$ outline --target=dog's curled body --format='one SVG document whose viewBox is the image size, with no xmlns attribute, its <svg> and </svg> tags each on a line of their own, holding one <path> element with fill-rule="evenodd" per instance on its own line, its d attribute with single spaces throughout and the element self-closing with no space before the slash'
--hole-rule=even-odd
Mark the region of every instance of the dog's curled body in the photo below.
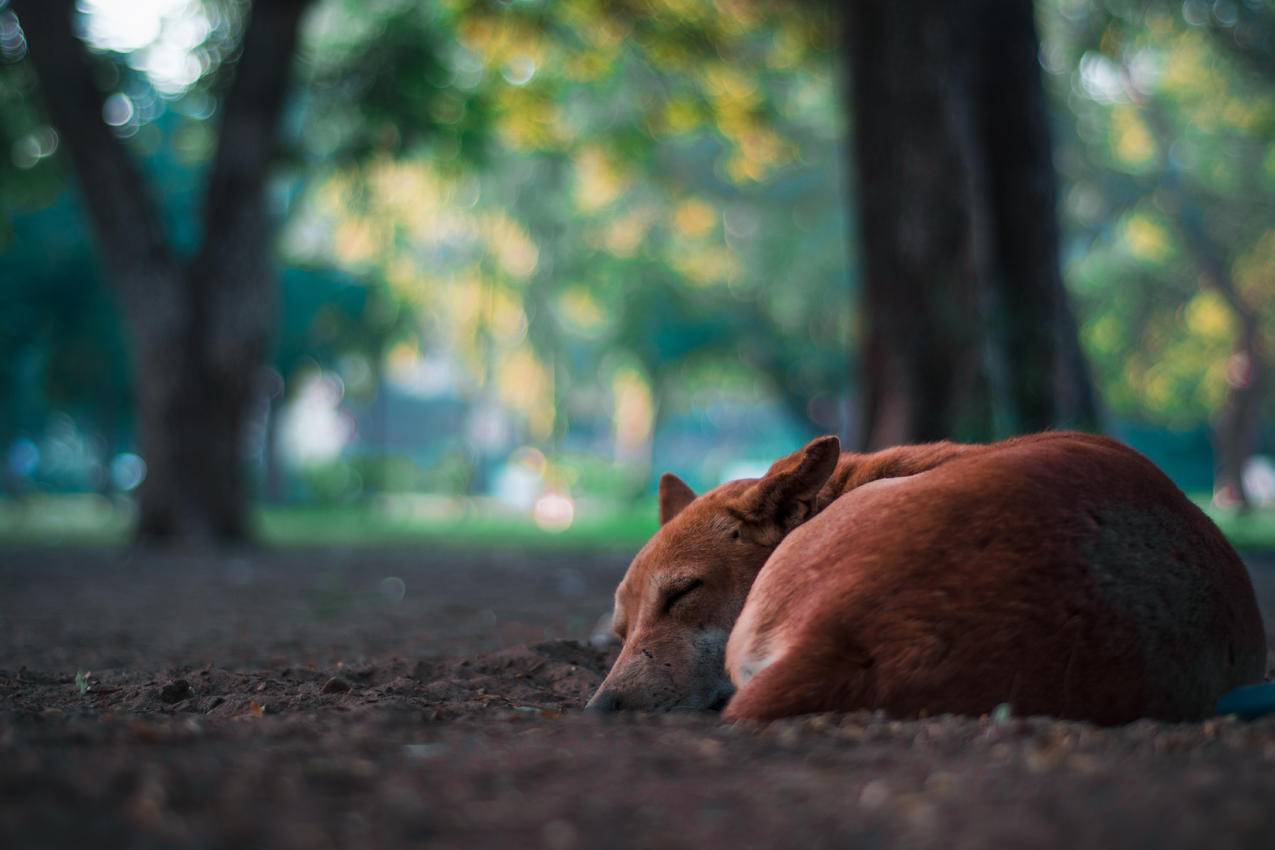
<svg viewBox="0 0 1275 850">
<path fill-rule="evenodd" d="M 979 714 L 1006 702 L 1019 712 L 1121 724 L 1143 716 L 1180 721 L 1210 715 L 1220 694 L 1265 674 L 1266 648 L 1262 622 L 1245 568 L 1214 524 L 1144 457 L 1106 438 L 1060 433 L 965 449 L 923 472 L 842 489 L 819 513 L 786 537 L 757 576 L 727 646 L 727 669 L 738 690 L 726 716 L 759 720 L 827 710 L 881 709 L 898 716 L 945 712 Z M 836 472 L 853 481 L 856 456 L 844 456 Z"/>
<path fill-rule="evenodd" d="M 635 558 L 616 593 L 614 628 L 623 645 L 618 661 L 589 704 L 594 710 L 704 709 L 727 703 L 727 718 L 763 720 L 817 711 L 879 709 L 901 716 L 950 712 L 980 714 L 1006 702 L 1017 712 L 1116 723 L 1143 717 L 1187 719 L 1208 715 L 1223 692 L 1262 679 L 1266 662 L 1265 635 L 1251 584 L 1241 561 L 1214 524 L 1148 460 L 1115 440 L 1055 431 L 987 445 L 940 443 L 842 455 L 835 437 L 820 438 L 778 462 L 760 479 L 729 482 L 699 497 L 671 474 L 660 480 L 660 529 Z"/>
</svg>

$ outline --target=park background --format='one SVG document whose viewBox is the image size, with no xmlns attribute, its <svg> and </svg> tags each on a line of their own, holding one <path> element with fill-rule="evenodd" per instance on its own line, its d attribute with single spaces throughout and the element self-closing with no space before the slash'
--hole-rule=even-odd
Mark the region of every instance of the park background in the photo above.
<svg viewBox="0 0 1275 850">
<path fill-rule="evenodd" d="M 753 474 L 815 434 L 837 433 L 849 449 L 941 438 L 985 440 L 1052 426 L 1104 430 L 1146 452 L 1241 543 L 1275 545 L 1275 397 L 1270 378 L 1275 344 L 1275 6 L 1262 0 L 851 3 L 847 23 L 836 4 L 690 0 L 594 2 L 96 0 L 0 3 L 0 540 L 12 542 L 167 542 L 637 544 L 655 527 L 654 480 L 670 468 L 699 488 Z"/>
</svg>

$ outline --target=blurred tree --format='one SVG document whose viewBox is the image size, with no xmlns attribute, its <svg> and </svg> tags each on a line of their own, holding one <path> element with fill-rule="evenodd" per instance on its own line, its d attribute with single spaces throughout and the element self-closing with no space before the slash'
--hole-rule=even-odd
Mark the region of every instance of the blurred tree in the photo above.
<svg viewBox="0 0 1275 850">
<path fill-rule="evenodd" d="M 240 542 L 248 534 L 243 449 L 245 426 L 268 346 L 274 318 L 273 228 L 264 192 L 300 20 L 309 0 L 276 0 L 254 4 L 244 20 L 238 58 L 224 99 L 215 158 L 207 179 L 199 247 L 190 258 L 177 255 L 162 216 L 139 168 L 104 118 L 110 105 L 96 82 L 94 65 L 74 31 L 71 0 L 27 0 L 18 9 L 47 108 L 69 154 L 101 256 L 128 328 L 137 396 L 138 439 L 149 469 L 140 493 L 138 536 L 144 540 Z"/>
<path fill-rule="evenodd" d="M 685 393 L 689 373 L 710 368 L 781 402 L 799 428 L 812 432 L 840 429 L 840 400 L 850 393 L 846 355 L 851 313 L 827 305 L 849 303 L 844 202 L 835 175 L 841 138 L 827 17 L 743 1 L 722 8 L 710 3 L 499 3 L 478 1 L 443 4 L 425 21 L 395 18 L 394 29 L 450 33 L 455 43 L 422 78 L 442 87 L 421 87 L 442 132 L 427 146 L 409 146 L 405 134 L 364 132 L 372 146 L 389 137 L 394 143 L 314 184 L 295 227 L 317 237 L 295 240 L 306 261 L 379 268 L 427 326 L 433 357 L 456 357 L 466 374 L 461 390 L 477 405 L 501 405 L 522 422 L 518 439 L 550 450 L 577 423 L 620 414 L 616 381 L 627 386 L 635 374 L 649 392 L 656 421 L 683 403 L 706 404 L 704 394 Z M 475 157 L 465 157 L 465 130 L 476 114 L 491 122 Z M 380 75 L 352 60 L 354 78 L 373 86 Z M 428 37 L 390 40 L 384 50 L 428 42 Z M 347 10 L 356 20 L 331 29 L 346 34 L 367 16 Z M 388 123 L 370 113 L 354 127 Z M 370 62 L 381 61 L 381 43 L 373 40 Z"/>
<path fill-rule="evenodd" d="M 1045 59 L 1066 87 L 1063 95 L 1076 120 L 1063 161 L 1072 190 L 1067 208 L 1079 240 L 1073 272 L 1086 314 L 1085 336 L 1116 414 L 1181 426 L 1211 418 L 1215 451 L 1214 494 L 1218 503 L 1247 505 L 1242 469 L 1257 448 L 1262 414 L 1275 408 L 1265 393 L 1271 366 L 1269 342 L 1275 335 L 1275 234 L 1269 214 L 1275 199 L 1275 159 L 1269 144 L 1275 133 L 1275 8 L 1258 1 L 1216 3 L 1152 0 L 1136 5 L 1066 2 L 1055 17 Z"/>
<path fill-rule="evenodd" d="M 870 448 L 951 437 L 983 440 L 1008 432 L 1032 431 L 1059 425 L 1095 427 L 1098 413 L 1060 274 L 1051 142 L 1039 67 L 1032 3 L 1027 0 L 928 0 L 908 4 L 879 0 L 848 3 L 847 46 L 864 259 L 863 440 Z"/>
</svg>

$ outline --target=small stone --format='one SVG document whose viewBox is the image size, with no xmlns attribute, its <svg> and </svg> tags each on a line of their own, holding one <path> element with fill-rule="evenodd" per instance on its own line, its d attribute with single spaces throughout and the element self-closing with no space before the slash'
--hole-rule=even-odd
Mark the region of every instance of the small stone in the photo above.
<svg viewBox="0 0 1275 850">
<path fill-rule="evenodd" d="M 352 686 L 349 682 L 340 677 L 332 677 L 322 687 L 321 692 L 325 694 L 345 693 L 350 691 Z"/>
<path fill-rule="evenodd" d="M 891 795 L 889 787 L 882 780 L 872 780 L 860 791 L 859 802 L 862 807 L 869 809 L 877 809 L 884 805 L 889 799 Z"/>
<path fill-rule="evenodd" d="M 177 679 L 163 686 L 160 691 L 160 699 L 164 702 L 170 704 L 176 703 L 186 699 L 193 695 L 189 682 L 184 679 Z"/>
<path fill-rule="evenodd" d="M 418 759 L 428 759 L 440 756 L 448 752 L 449 748 L 447 744 L 441 743 L 417 743 L 413 744 L 407 744 L 403 746 L 404 753 L 411 758 Z"/>
<path fill-rule="evenodd" d="M 579 835 L 575 827 L 565 820 L 556 819 L 548 822 L 541 828 L 541 836 L 545 845 L 553 850 L 568 850 L 578 845 Z"/>
</svg>

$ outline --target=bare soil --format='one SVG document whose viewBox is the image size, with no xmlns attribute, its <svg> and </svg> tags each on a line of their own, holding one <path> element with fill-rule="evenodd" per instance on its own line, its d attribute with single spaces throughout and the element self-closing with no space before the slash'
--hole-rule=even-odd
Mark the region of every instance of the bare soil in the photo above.
<svg viewBox="0 0 1275 850">
<path fill-rule="evenodd" d="M 279 552 L 229 557 L 163 557 L 122 552 L 0 551 L 0 848 L 535 848 L 888 847 L 949 848 L 1275 848 L 1275 716 L 1245 724 L 1228 717 L 1182 725 L 1141 722 L 1113 730 L 1044 719 L 943 717 L 905 723 L 866 713 L 805 718 L 761 727 L 723 725 L 712 715 L 586 717 L 579 710 L 611 662 L 586 641 L 625 565 L 626 555 L 348 551 Z M 1270 633 L 1275 636 L 1275 558 L 1250 558 Z"/>
</svg>

